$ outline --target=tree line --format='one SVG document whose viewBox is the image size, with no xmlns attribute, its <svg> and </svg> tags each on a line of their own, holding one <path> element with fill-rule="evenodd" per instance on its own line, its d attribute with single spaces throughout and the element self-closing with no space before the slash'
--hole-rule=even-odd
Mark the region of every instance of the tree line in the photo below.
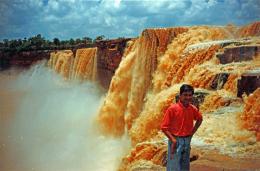
<svg viewBox="0 0 260 171">
<path fill-rule="evenodd" d="M 19 39 L 11 39 L 13 40 L 3 39 L 4 40 L 0 42 L 0 50 L 4 52 L 18 52 L 22 51 L 39 50 L 45 50 L 66 49 L 72 49 L 76 47 L 91 47 L 95 46 L 96 41 L 102 40 L 106 39 L 104 35 L 98 36 L 94 39 L 90 38 L 91 37 L 86 37 L 74 39 L 72 38 L 68 40 L 60 40 L 59 38 L 55 38 L 52 40 L 47 40 L 40 34 L 37 35 L 29 38 Z"/>
</svg>

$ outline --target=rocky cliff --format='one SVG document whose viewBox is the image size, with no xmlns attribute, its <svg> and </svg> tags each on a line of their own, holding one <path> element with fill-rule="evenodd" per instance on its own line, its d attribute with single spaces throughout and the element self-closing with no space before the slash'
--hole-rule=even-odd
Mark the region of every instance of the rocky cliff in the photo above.
<svg viewBox="0 0 260 171">
<path fill-rule="evenodd" d="M 98 67 L 97 74 L 97 78 L 102 86 L 108 89 L 111 79 L 119 65 L 123 56 L 125 48 L 127 47 L 127 42 L 131 39 L 118 39 L 114 40 L 99 41 L 96 43 L 97 47 L 97 69 Z"/>
<path fill-rule="evenodd" d="M 33 51 L 12 52 L 6 52 L 0 51 L 0 70 L 9 69 L 7 68 L 14 67 L 29 68 L 30 66 L 40 60 L 46 59 L 47 61 L 50 57 L 50 53 L 53 51 L 49 50 L 35 50 Z"/>
</svg>

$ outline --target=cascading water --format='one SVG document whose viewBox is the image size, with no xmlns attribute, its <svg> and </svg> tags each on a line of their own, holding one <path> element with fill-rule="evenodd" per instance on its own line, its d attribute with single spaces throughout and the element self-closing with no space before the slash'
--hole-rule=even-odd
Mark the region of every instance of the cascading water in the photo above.
<svg viewBox="0 0 260 171">
<path fill-rule="evenodd" d="M 215 150 L 222 154 L 237 157 L 250 157 L 254 159 L 260 159 L 259 142 L 259 87 L 249 96 L 243 94 L 241 98 L 237 96 L 239 90 L 238 81 L 244 73 L 258 72 L 260 67 L 259 52 L 259 37 L 241 38 L 245 36 L 258 34 L 257 28 L 253 23 L 252 28 L 248 26 L 242 29 L 223 27 L 216 27 L 202 26 L 144 30 L 140 37 L 132 41 L 127 48 L 121 62 L 112 79 L 107 93 L 104 99 L 97 89 L 97 85 L 85 80 L 95 80 L 96 71 L 103 68 L 97 68 L 96 59 L 98 49 L 93 48 L 77 50 L 75 60 L 72 51 L 60 51 L 52 54 L 47 66 L 61 74 L 66 81 L 41 65 L 38 65 L 29 71 L 23 72 L 9 84 L 14 86 L 12 91 L 19 95 L 14 101 L 10 100 L 4 103 L 14 102 L 17 109 L 2 109 L 6 114 L 2 115 L 4 128 L 0 130 L 4 138 L 0 140 L 3 160 L 0 166 L 8 169 L 23 170 L 118 170 L 126 170 L 137 169 L 143 166 L 157 170 L 163 170 L 162 165 L 166 150 L 165 136 L 160 132 L 160 124 L 164 110 L 174 101 L 182 83 L 188 83 L 193 85 L 197 91 L 206 96 L 200 105 L 200 109 L 204 116 L 203 124 L 193 138 L 192 145 L 202 150 Z M 128 140 L 125 136 L 129 136 L 132 146 L 129 152 Z M 10 91 L 9 86 L 3 86 L 3 92 Z M 106 135 L 111 135 L 124 138 L 107 138 Z M 80 79 L 82 84 L 74 83 L 74 79 Z M 5 97 L 13 97 L 13 94 L 3 93 Z M 18 162 L 14 166 L 9 163 L 13 160 Z M 97 134 L 100 129 L 105 137 Z M 19 156 L 25 156 L 22 160 L 18 159 Z"/>
<path fill-rule="evenodd" d="M 129 129 L 131 128 L 134 121 L 138 116 L 141 110 L 144 103 L 144 98 L 151 84 L 152 75 L 156 68 L 157 60 L 165 51 L 169 42 L 179 34 L 183 33 L 188 30 L 185 28 L 171 28 L 167 29 L 160 29 L 154 30 L 152 29 L 148 29 L 143 32 L 141 37 L 137 39 L 133 45 L 129 47 L 132 51 L 126 53 L 125 57 L 122 61 L 111 82 L 107 97 L 106 98 L 104 103 L 99 112 L 99 117 L 98 119 L 100 124 L 103 128 L 103 132 L 106 132 L 107 134 L 119 136 L 123 134 L 125 126 Z"/>
<path fill-rule="evenodd" d="M 207 94 L 203 103 L 201 104 L 200 109 L 204 115 L 204 121 L 200 129 L 194 137 L 193 144 L 195 146 L 204 149 L 216 150 L 223 154 L 238 157 L 254 157 L 259 158 L 259 143 L 256 139 L 256 134 L 241 127 L 240 117 L 244 110 L 244 101 L 237 97 L 238 88 L 236 83 L 242 74 L 248 71 L 255 70 L 260 67 L 259 56 L 254 56 L 251 60 L 239 61 L 222 65 L 216 56 L 224 51 L 226 47 L 231 48 L 244 48 L 239 45 L 255 47 L 259 39 L 246 40 L 242 39 L 234 41 L 228 39 L 231 34 L 223 27 L 193 27 L 178 35 L 168 44 L 165 52 L 158 56 L 150 54 L 156 43 L 147 43 L 145 40 L 152 42 L 161 38 L 151 36 L 147 30 L 142 33 L 141 37 L 135 41 L 135 45 L 123 60 L 113 78 L 104 103 L 99 112 L 98 118 L 106 133 L 114 135 L 119 135 L 124 133 L 124 121 L 128 129 L 128 133 L 131 139 L 133 149 L 124 159 L 120 168 L 122 170 L 138 167 L 137 165 L 145 165 L 142 160 L 149 162 L 163 164 L 158 160 L 158 156 L 163 148 L 162 142 L 163 136 L 159 129 L 164 109 L 174 100 L 179 88 L 182 83 L 190 83 L 198 90 Z M 219 81 L 217 87 L 212 89 L 212 83 L 218 74 L 224 74 L 228 75 L 226 82 Z M 252 125 L 260 125 L 248 117 L 252 117 L 256 119 L 259 114 L 245 115 L 244 119 L 250 122 L 250 126 L 245 126 L 257 131 Z M 153 59 L 158 62 L 156 69 L 151 69 Z M 244 55 L 234 51 L 235 56 Z M 161 34 L 156 34 L 163 37 L 167 35 Z M 124 99 L 120 94 L 124 92 Z M 122 69 L 128 66 L 127 71 Z M 127 79 L 129 82 L 122 82 Z M 147 63 L 150 67 L 145 67 Z M 160 31 L 155 29 L 154 32 Z"/>
<path fill-rule="evenodd" d="M 50 54 L 50 60 L 48 61 L 48 65 L 49 67 L 54 69 L 56 72 L 61 74 L 64 78 L 69 79 L 71 71 L 72 66 L 74 61 L 73 54 L 74 53 L 70 50 L 65 50 L 61 51 L 53 52 Z"/>
<path fill-rule="evenodd" d="M 75 59 L 73 65 L 72 72 L 70 78 L 76 80 L 76 79 L 81 80 L 90 80 L 95 81 L 96 79 L 96 71 L 97 73 L 96 64 L 97 66 L 96 59 L 96 54 L 97 48 L 88 48 L 84 49 L 79 49 L 77 50 Z"/>
<path fill-rule="evenodd" d="M 75 56 L 71 50 L 66 50 L 54 52 L 53 51 L 50 55 L 50 59 L 48 62 L 48 66 L 53 69 L 58 73 L 62 75 L 65 78 L 71 80 L 85 81 L 86 80 L 96 81 L 97 65 L 96 53 L 97 49 L 95 48 L 84 48 L 82 49 L 78 49 Z"/>
</svg>

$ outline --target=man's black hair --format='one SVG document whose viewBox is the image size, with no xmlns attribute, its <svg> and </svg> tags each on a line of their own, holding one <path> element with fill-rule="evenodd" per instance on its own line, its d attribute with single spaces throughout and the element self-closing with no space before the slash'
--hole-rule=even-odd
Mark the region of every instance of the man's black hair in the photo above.
<svg viewBox="0 0 260 171">
<path fill-rule="evenodd" d="M 193 95 L 194 93 L 194 89 L 191 85 L 185 84 L 183 84 L 180 88 L 180 95 L 184 92 L 192 92 Z"/>
</svg>

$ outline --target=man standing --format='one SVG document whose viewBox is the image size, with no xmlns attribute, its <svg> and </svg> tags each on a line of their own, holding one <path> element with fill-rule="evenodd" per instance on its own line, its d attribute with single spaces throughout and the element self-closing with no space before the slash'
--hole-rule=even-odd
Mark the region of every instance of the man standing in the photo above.
<svg viewBox="0 0 260 171">
<path fill-rule="evenodd" d="M 168 138 L 168 142 L 167 171 L 188 171 L 190 168 L 190 145 L 191 139 L 193 135 L 198 129 L 202 122 L 202 116 L 196 107 L 191 104 L 193 95 L 194 94 L 194 90 L 192 86 L 187 84 L 183 84 L 180 88 L 180 92 L 179 101 L 175 104 L 171 104 L 165 112 L 163 120 L 161 124 L 161 128 L 164 133 Z M 193 123 L 195 119 L 196 121 L 195 126 Z"/>
</svg>

